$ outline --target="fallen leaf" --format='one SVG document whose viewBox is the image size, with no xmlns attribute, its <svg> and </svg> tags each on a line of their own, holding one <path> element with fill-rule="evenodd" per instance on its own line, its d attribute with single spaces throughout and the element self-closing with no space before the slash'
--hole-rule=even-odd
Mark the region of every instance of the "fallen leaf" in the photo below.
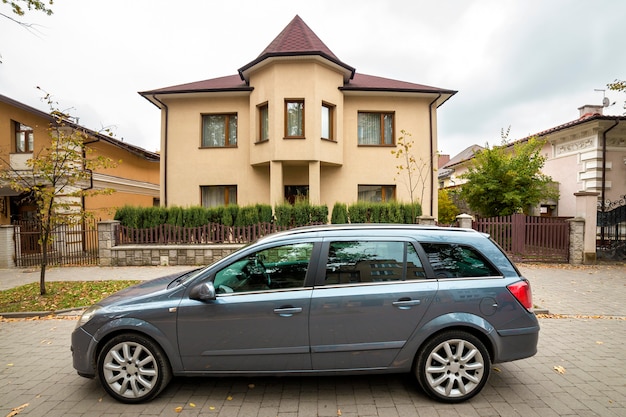
<svg viewBox="0 0 626 417">
<path fill-rule="evenodd" d="M 27 407 L 29 406 L 29 403 L 25 403 L 18 407 L 13 408 L 11 411 L 6 417 L 12 417 L 18 414 L 22 411 Z"/>
<path fill-rule="evenodd" d="M 7 366 L 10 367 L 14 366 L 14 364 L 12 363 L 8 363 Z"/>
<path fill-rule="evenodd" d="M 253 389 L 255 388 L 255 384 L 250 384 L 249 383 L 248 388 Z"/>
<path fill-rule="evenodd" d="M 554 366 L 553 369 L 560 374 L 565 374 L 566 372 L 565 368 L 561 366 Z"/>
<path fill-rule="evenodd" d="M 233 399 L 233 397 L 232 396 L 228 396 L 227 399 L 227 401 L 232 401 Z"/>
<path fill-rule="evenodd" d="M 195 403 L 189 403 L 189 406 L 193 408 L 197 406 L 196 405 Z"/>
<path fill-rule="evenodd" d="M 215 410 L 215 407 L 214 406 L 210 406 L 209 409 L 211 410 Z"/>
<path fill-rule="evenodd" d="M 494 367 L 492 368 L 494 372 L 500 372 L 502 371 L 498 368 L 496 367 Z"/>
<path fill-rule="evenodd" d="M 181 413 L 183 409 L 183 407 L 181 406 L 177 407 L 173 410 L 177 413 Z"/>
<path fill-rule="evenodd" d="M 605 342 L 600 341 L 596 341 L 596 344 L 601 345 Z"/>
<path fill-rule="evenodd" d="M 338 409 L 337 414 L 338 416 L 342 416 L 342 413 L 340 409 Z"/>
</svg>

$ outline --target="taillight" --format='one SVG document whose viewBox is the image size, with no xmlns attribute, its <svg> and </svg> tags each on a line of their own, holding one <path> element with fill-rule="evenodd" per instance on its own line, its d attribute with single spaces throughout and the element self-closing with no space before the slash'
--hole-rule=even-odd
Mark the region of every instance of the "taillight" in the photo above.
<svg viewBox="0 0 626 417">
<path fill-rule="evenodd" d="M 508 285 L 507 287 L 512 294 L 524 307 L 530 311 L 533 307 L 531 289 L 529 281 L 524 280 Z"/>
</svg>

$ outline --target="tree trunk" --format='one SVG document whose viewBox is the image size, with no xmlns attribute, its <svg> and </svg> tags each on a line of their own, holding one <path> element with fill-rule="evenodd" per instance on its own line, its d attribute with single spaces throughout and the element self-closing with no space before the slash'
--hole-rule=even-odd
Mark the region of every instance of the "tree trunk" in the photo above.
<svg viewBox="0 0 626 417">
<path fill-rule="evenodd" d="M 46 295 L 45 276 L 46 268 L 48 260 L 48 246 L 49 232 L 46 230 L 42 230 L 42 237 L 41 241 L 42 249 L 42 258 L 40 274 L 40 295 Z"/>
</svg>

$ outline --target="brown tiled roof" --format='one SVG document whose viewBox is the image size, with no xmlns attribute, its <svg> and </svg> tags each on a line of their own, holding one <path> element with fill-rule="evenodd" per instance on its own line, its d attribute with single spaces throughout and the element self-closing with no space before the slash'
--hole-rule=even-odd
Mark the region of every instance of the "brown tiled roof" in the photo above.
<svg viewBox="0 0 626 417">
<path fill-rule="evenodd" d="M 246 91 L 250 91 L 253 89 L 245 84 L 238 75 L 232 75 L 183 84 L 148 91 L 140 92 L 141 95 L 166 94 L 192 92 L 205 92 L 228 91 L 235 91 L 239 90 Z"/>
<path fill-rule="evenodd" d="M 292 20 L 281 32 L 261 53 L 257 58 L 239 69 L 239 73 L 242 79 L 246 79 L 244 73 L 251 68 L 268 58 L 282 56 L 292 56 L 315 55 L 320 56 L 342 67 L 348 71 L 351 77 L 354 73 L 354 69 L 340 60 L 309 27 L 297 14 Z"/>
<path fill-rule="evenodd" d="M 352 90 L 369 91 L 396 91 L 436 93 L 439 92 L 455 95 L 456 91 L 450 90 L 445 90 L 438 88 L 424 85 L 401 81 L 380 77 L 356 73 L 352 79 L 339 89 L 346 91 Z"/>
<path fill-rule="evenodd" d="M 318 56 L 331 62 L 343 69 L 344 79 L 344 84 L 340 89 L 344 91 L 382 91 L 441 94 L 441 100 L 437 101 L 439 106 L 457 92 L 455 91 L 379 77 L 355 73 L 355 69 L 339 60 L 336 56 L 317 36 L 297 14 L 292 20 L 280 33 L 261 53 L 257 58 L 238 70 L 239 75 L 234 75 L 173 86 L 139 93 L 158 107 L 160 107 L 160 102 L 151 95 L 162 94 L 187 93 L 229 91 L 249 91 L 253 90 L 248 85 L 247 72 L 252 68 L 267 59 L 275 57 L 304 56 Z"/>
<path fill-rule="evenodd" d="M 81 131 L 95 138 L 95 139 L 104 141 L 119 148 L 124 149 L 131 153 L 150 161 L 160 161 L 160 156 L 158 153 L 152 152 L 102 133 L 89 129 L 70 120 L 64 120 L 64 123 L 73 128 Z M 52 123 L 56 122 L 58 120 L 50 114 L 0 94 L 0 102 L 2 102 L 48 120 Z"/>
</svg>

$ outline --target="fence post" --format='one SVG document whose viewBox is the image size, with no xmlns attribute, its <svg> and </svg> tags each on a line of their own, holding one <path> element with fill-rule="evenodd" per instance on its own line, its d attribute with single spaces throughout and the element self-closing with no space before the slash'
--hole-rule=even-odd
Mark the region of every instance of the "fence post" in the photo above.
<svg viewBox="0 0 626 417">
<path fill-rule="evenodd" d="M 13 268 L 16 266 L 14 261 L 16 253 L 15 252 L 15 248 L 16 246 L 14 240 L 15 233 L 14 226 L 10 225 L 0 225 L 0 268 Z"/>
<path fill-rule="evenodd" d="M 456 215 L 456 219 L 460 228 L 472 229 L 472 224 L 473 218 L 471 215 L 463 213 L 457 216 Z"/>
<path fill-rule="evenodd" d="M 114 221 L 106 221 L 98 222 L 97 228 L 98 232 L 98 247 L 100 266 L 113 266 L 112 252 L 111 250 L 116 244 L 116 237 L 117 229 L 121 222 L 113 220 Z"/>
<path fill-rule="evenodd" d="M 416 219 L 416 223 L 419 225 L 429 225 L 433 226 L 436 225 L 435 218 L 431 216 L 418 216 Z"/>
<path fill-rule="evenodd" d="M 569 263 L 573 265 L 578 265 L 583 264 L 584 258 L 585 225 L 585 219 L 580 217 L 567 220 L 570 226 L 569 239 Z"/>
<path fill-rule="evenodd" d="M 599 192 L 582 192 L 573 193 L 576 199 L 576 217 L 584 219 L 584 230 L 583 257 L 582 262 L 586 264 L 592 264 L 596 262 L 596 253 L 597 217 L 597 207 Z"/>
</svg>

